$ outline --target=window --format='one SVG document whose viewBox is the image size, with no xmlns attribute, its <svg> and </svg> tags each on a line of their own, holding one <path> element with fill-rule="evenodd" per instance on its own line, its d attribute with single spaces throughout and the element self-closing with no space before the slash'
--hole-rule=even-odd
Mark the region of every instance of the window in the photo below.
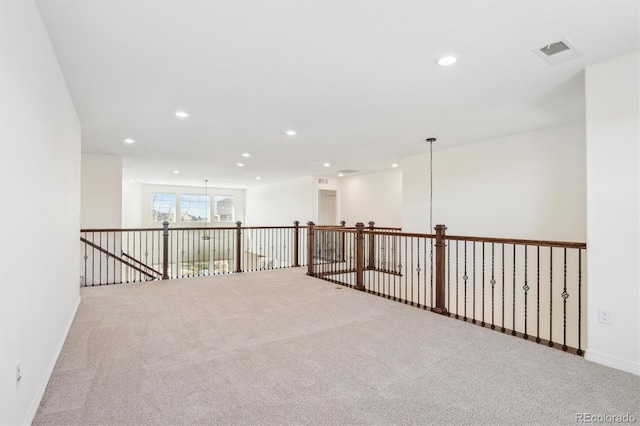
<svg viewBox="0 0 640 426">
<path fill-rule="evenodd" d="M 176 200 L 176 195 L 169 193 L 152 193 L 152 221 L 157 222 L 165 222 L 163 221 L 175 222 Z"/>
<path fill-rule="evenodd" d="M 182 222 L 209 222 L 210 218 L 210 197 L 207 195 L 190 195 L 180 194 L 180 217 Z"/>
<path fill-rule="evenodd" d="M 214 213 L 213 222 L 234 222 L 235 202 L 234 197 L 230 196 L 214 196 Z"/>
</svg>

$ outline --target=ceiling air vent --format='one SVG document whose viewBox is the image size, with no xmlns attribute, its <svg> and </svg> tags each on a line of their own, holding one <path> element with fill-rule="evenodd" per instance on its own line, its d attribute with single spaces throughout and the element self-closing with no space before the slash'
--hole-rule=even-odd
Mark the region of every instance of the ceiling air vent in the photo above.
<svg viewBox="0 0 640 426">
<path fill-rule="evenodd" d="M 554 65 L 574 59 L 583 55 L 579 52 L 571 42 L 565 38 L 559 41 L 551 43 L 533 51 L 535 53 L 551 65 Z"/>
<path fill-rule="evenodd" d="M 343 170 L 338 171 L 338 173 L 347 174 L 355 173 L 358 172 L 357 170 L 347 169 Z"/>
</svg>

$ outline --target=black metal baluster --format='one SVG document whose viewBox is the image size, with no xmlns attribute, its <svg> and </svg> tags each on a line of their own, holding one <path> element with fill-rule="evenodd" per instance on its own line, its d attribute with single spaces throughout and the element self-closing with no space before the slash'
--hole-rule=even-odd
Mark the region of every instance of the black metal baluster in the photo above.
<svg viewBox="0 0 640 426">
<path fill-rule="evenodd" d="M 553 328 L 553 320 L 552 322 L 553 317 L 552 312 L 553 314 L 553 304 L 552 306 L 553 296 L 553 247 L 550 247 L 550 264 L 549 268 L 550 272 L 549 303 L 550 314 L 549 327 L 549 339 L 548 346 L 553 347 L 554 345 L 552 336 Z"/>
<path fill-rule="evenodd" d="M 472 286 L 473 297 L 472 302 L 473 315 L 472 322 L 474 324 L 476 324 L 476 241 L 473 241 L 473 266 L 472 271 L 473 275 Z"/>
<path fill-rule="evenodd" d="M 112 256 L 107 256 L 107 284 L 109 281 L 109 270 L 112 268 L 109 268 L 109 260 L 113 266 L 113 270 L 111 274 L 113 275 L 113 280 L 112 284 L 116 284 L 116 258 Z M 117 232 L 113 231 L 113 248 L 111 252 L 112 253 L 117 253 L 116 250 L 116 233 Z M 109 237 L 109 233 L 107 230 L 107 250 L 109 250 L 109 243 L 110 239 Z"/>
<path fill-rule="evenodd" d="M 180 230 L 178 231 L 182 238 L 181 237 L 182 242 L 181 251 L 180 274 L 180 278 L 184 276 L 184 266 L 185 246 L 185 234 L 184 230 Z"/>
<path fill-rule="evenodd" d="M 567 292 L 567 249 L 565 246 L 564 251 L 564 281 L 563 292 L 561 295 L 563 299 L 563 343 L 562 350 L 566 352 L 568 348 L 566 343 L 566 339 L 567 323 L 566 319 L 567 315 L 567 300 L 569 296 Z"/>
<path fill-rule="evenodd" d="M 491 288 L 491 329 L 494 330 L 495 328 L 495 286 L 496 282 L 494 272 L 495 274 L 495 245 L 496 244 L 492 243 L 491 248 L 491 256 L 492 254 L 491 263 L 491 282 L 490 280 Z"/>
<path fill-rule="evenodd" d="M 465 241 L 464 244 L 464 273 L 463 277 L 464 285 L 464 313 L 463 320 L 467 322 L 467 283 L 468 279 L 467 268 L 467 241 Z"/>
<path fill-rule="evenodd" d="M 420 307 L 420 277 L 418 273 L 417 290 L 417 306 Z M 420 245 L 418 244 L 417 254 L 418 258 L 419 260 L 420 258 Z M 413 285 L 412 287 L 412 295 L 413 293 Z M 426 244 L 426 239 L 425 241 L 425 246 Z"/>
<path fill-rule="evenodd" d="M 540 246 L 537 246 L 537 257 L 536 255 L 537 263 L 537 271 L 536 275 L 537 285 L 537 301 L 536 306 L 537 314 L 536 312 L 537 327 L 536 332 L 537 336 L 536 339 L 536 343 L 540 343 L 541 339 L 540 338 Z"/>
<path fill-rule="evenodd" d="M 87 245 L 88 244 L 84 243 L 84 267 L 83 286 L 86 287 L 87 285 L 87 262 L 88 258 L 87 251 Z M 87 240 L 87 234 L 86 231 L 83 235 L 83 239 Z"/>
<path fill-rule="evenodd" d="M 149 265 L 148 256 L 149 255 L 148 248 L 149 248 L 148 243 L 148 231 L 145 231 L 145 265 Z M 145 280 L 147 280 L 146 278 Z"/>
<path fill-rule="evenodd" d="M 95 274 L 96 264 L 100 262 L 100 258 L 98 258 L 96 263 L 96 249 L 95 246 L 92 246 L 92 257 L 91 255 L 92 261 L 92 286 L 96 286 Z M 92 232 L 92 243 L 96 244 L 95 232 Z M 99 279 L 98 281 L 97 285 L 100 285 Z M 100 253 L 99 250 L 98 253 Z"/>
<path fill-rule="evenodd" d="M 511 333 L 514 337 L 516 334 L 516 321 L 515 323 L 516 315 L 516 246 L 517 245 L 513 244 L 513 274 L 512 305 L 512 331 Z"/>
<path fill-rule="evenodd" d="M 456 301 L 456 305 L 455 318 L 458 319 L 459 317 L 459 246 L 459 240 L 456 240 L 456 295 L 455 299 Z"/>
<path fill-rule="evenodd" d="M 578 249 L 578 330 L 577 328 L 578 334 L 578 346 L 576 354 L 582 356 L 583 352 L 581 348 L 581 312 L 582 296 L 581 298 L 582 290 L 581 291 L 582 283 L 582 249 Z"/>
<path fill-rule="evenodd" d="M 486 243 L 482 242 L 482 313 L 481 326 L 483 327 L 486 325 L 485 320 L 485 244 Z"/>
<path fill-rule="evenodd" d="M 448 316 L 451 316 L 450 299 L 450 281 L 451 276 L 450 267 L 450 258 L 451 252 L 450 247 L 451 249 L 451 243 L 447 244 L 447 310 Z"/>
<path fill-rule="evenodd" d="M 528 276 L 527 272 L 528 262 L 527 255 L 528 251 L 528 247 L 526 244 L 524 247 L 524 284 L 523 288 L 524 292 L 524 336 L 523 334 L 524 339 L 528 339 L 528 332 L 527 328 L 528 324 L 527 318 L 528 310 L 528 293 L 529 289 L 528 282 Z"/>
<path fill-rule="evenodd" d="M 100 252 L 99 253 L 99 275 L 100 285 L 102 285 L 102 256 Z M 102 247 L 102 232 L 99 232 L 99 246 Z"/>
<path fill-rule="evenodd" d="M 129 254 L 130 252 L 130 248 L 129 237 L 130 233 L 128 230 L 126 233 L 126 253 Z M 130 273 L 129 268 L 123 266 L 122 269 L 126 271 L 125 272 L 126 283 L 129 283 L 129 279 Z M 124 240 L 124 236 L 123 234 L 123 238 Z"/>
<path fill-rule="evenodd" d="M 429 239 L 430 247 L 430 306 L 433 310 L 434 304 L 434 288 L 433 284 L 434 284 L 433 280 L 434 276 L 434 261 L 433 238 Z M 433 229 L 430 229 L 429 233 L 433 232 Z M 426 297 L 426 291 L 425 293 L 425 299 Z"/>
<path fill-rule="evenodd" d="M 505 323 L 505 266 L 505 247 L 503 242 L 501 245 L 501 265 L 502 263 L 501 272 L 502 277 L 501 279 L 502 285 L 501 283 L 502 288 L 501 301 L 501 332 L 506 332 Z"/>
</svg>

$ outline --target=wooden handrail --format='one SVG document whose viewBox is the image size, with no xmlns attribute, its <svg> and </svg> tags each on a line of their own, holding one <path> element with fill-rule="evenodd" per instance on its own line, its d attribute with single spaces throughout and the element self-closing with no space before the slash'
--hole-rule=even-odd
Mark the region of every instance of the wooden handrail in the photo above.
<svg viewBox="0 0 640 426">
<path fill-rule="evenodd" d="M 122 252 L 122 256 L 128 259 L 155 273 L 160 277 L 162 276 L 162 273 L 131 256 L 124 252 Z"/>
<path fill-rule="evenodd" d="M 106 232 L 122 232 L 145 231 L 163 231 L 162 226 L 157 228 L 121 228 L 87 229 L 81 229 L 79 233 Z M 170 231 L 179 230 L 183 231 L 186 230 L 192 231 L 203 230 L 237 230 L 236 226 L 220 227 L 174 227 L 170 228 Z M 250 226 L 248 227 L 241 227 L 241 229 L 295 229 L 295 226 Z M 304 225 L 301 225 L 297 228 L 304 229 L 308 227 Z"/>
<path fill-rule="evenodd" d="M 145 275 L 150 278 L 156 279 L 159 278 L 141 269 L 130 263 L 118 256 L 112 253 L 98 245 L 90 241 L 89 241 L 82 237 L 79 239 L 86 244 L 111 257 L 117 260 L 123 264 L 130 267 L 139 272 Z"/>
<path fill-rule="evenodd" d="M 470 241 L 491 243 L 529 245 L 533 246 L 554 247 L 563 248 L 586 249 L 586 243 L 553 241 L 517 239 L 497 238 L 481 237 L 459 236 L 446 235 L 444 240 Z"/>
</svg>

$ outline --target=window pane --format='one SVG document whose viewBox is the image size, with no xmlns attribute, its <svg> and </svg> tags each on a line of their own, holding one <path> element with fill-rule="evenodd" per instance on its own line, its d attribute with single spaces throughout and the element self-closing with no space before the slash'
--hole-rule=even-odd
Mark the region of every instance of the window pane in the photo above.
<svg viewBox="0 0 640 426">
<path fill-rule="evenodd" d="M 233 222 L 234 218 L 235 206 L 234 197 L 230 196 L 214 196 L 214 215 L 213 222 Z"/>
<path fill-rule="evenodd" d="M 151 209 L 152 217 L 152 221 L 157 222 L 162 222 L 166 221 L 173 222 L 175 221 L 175 213 L 176 195 L 168 193 L 152 193 L 152 205 Z"/>
<path fill-rule="evenodd" d="M 182 221 L 189 222 L 209 222 L 210 210 L 210 197 L 206 195 L 188 195 L 180 194 L 180 216 Z"/>
</svg>

